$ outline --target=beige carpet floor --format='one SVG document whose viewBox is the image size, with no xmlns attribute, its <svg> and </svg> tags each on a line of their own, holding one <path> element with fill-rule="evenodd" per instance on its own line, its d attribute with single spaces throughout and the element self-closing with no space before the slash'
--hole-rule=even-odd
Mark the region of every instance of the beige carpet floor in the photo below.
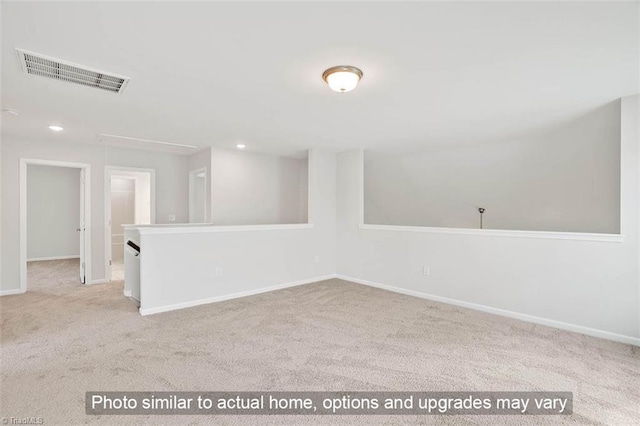
<svg viewBox="0 0 640 426">
<path fill-rule="evenodd" d="M 144 317 L 139 316 L 134 305 L 122 295 L 122 282 L 82 287 L 76 280 L 77 263 L 30 264 L 28 294 L 0 297 L 1 333 L 0 415 L 7 417 L 42 416 L 45 424 L 249 424 L 600 424 L 623 425 L 639 424 L 640 416 L 640 350 L 630 346 L 401 295 L 338 280 L 331 280 L 235 300 Z M 274 390 L 518 391 L 559 390 L 574 391 L 574 415 L 523 417 L 505 416 L 352 416 L 344 417 L 238 416 L 233 417 L 177 416 L 85 416 L 84 395 L 87 390 L 217 391 Z"/>
</svg>

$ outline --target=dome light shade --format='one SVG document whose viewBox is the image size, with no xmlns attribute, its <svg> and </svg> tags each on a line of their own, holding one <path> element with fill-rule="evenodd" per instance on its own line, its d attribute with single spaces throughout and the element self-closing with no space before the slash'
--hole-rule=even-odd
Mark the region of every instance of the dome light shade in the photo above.
<svg viewBox="0 0 640 426">
<path fill-rule="evenodd" d="M 361 70 L 352 66 L 337 66 L 327 69 L 323 74 L 323 80 L 327 83 L 330 88 L 336 92 L 343 93 L 351 91 L 356 87 L 363 75 Z"/>
</svg>

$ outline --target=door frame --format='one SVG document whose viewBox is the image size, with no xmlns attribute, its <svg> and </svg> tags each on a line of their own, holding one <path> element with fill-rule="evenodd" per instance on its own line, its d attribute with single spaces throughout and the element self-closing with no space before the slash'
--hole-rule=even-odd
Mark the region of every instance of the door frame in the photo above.
<svg viewBox="0 0 640 426">
<path fill-rule="evenodd" d="M 20 291 L 23 293 L 27 291 L 27 176 L 28 165 L 35 165 L 72 168 L 80 169 L 85 178 L 80 180 L 80 189 L 81 193 L 84 197 L 84 231 L 80 237 L 84 236 L 84 259 L 82 252 L 80 255 L 85 264 L 85 285 L 92 283 L 91 228 L 91 171 L 90 164 L 51 160 L 24 158 L 20 158 L 19 205 L 19 224 L 20 244 L 19 248 L 20 270 Z"/>
<path fill-rule="evenodd" d="M 189 171 L 189 182 L 188 205 L 189 223 L 193 223 L 192 219 L 195 212 L 194 200 L 195 182 L 196 176 L 204 172 L 204 210 L 203 214 L 204 222 L 202 223 L 209 223 L 207 203 L 208 186 L 207 183 L 207 175 L 208 171 L 206 166 L 198 168 Z"/>
<path fill-rule="evenodd" d="M 151 224 L 156 224 L 156 170 L 149 168 L 142 168 L 118 166 L 105 166 L 104 181 L 105 200 L 104 211 L 105 255 L 104 259 L 105 269 L 105 281 L 110 282 L 112 278 L 112 269 L 110 264 L 112 257 L 111 218 L 111 177 L 113 174 L 117 175 L 117 172 L 125 172 L 146 173 L 150 173 L 150 202 L 151 206 L 150 217 Z"/>
</svg>

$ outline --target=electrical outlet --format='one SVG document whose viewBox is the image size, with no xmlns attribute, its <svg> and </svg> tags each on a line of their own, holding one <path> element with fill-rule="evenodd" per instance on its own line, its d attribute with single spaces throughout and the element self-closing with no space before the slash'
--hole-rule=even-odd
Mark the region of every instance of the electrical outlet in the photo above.
<svg viewBox="0 0 640 426">
<path fill-rule="evenodd" d="M 222 277 L 223 273 L 222 268 L 216 268 L 215 271 L 216 276 L 220 277 L 221 275 Z"/>
<path fill-rule="evenodd" d="M 320 256 L 315 256 L 315 263 L 320 263 Z"/>
<path fill-rule="evenodd" d="M 426 276 L 430 276 L 430 267 L 428 266 L 423 266 L 423 275 Z"/>
</svg>

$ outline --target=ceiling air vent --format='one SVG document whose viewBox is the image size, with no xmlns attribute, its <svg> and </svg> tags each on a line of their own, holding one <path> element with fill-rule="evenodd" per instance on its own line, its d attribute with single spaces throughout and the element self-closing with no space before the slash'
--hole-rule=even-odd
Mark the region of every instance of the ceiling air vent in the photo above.
<svg viewBox="0 0 640 426">
<path fill-rule="evenodd" d="M 121 93 L 130 79 L 126 77 L 107 72 L 94 69 L 81 65 L 54 58 L 20 49 L 16 49 L 24 72 L 31 75 L 40 76 L 96 88 L 116 93 Z"/>
</svg>

